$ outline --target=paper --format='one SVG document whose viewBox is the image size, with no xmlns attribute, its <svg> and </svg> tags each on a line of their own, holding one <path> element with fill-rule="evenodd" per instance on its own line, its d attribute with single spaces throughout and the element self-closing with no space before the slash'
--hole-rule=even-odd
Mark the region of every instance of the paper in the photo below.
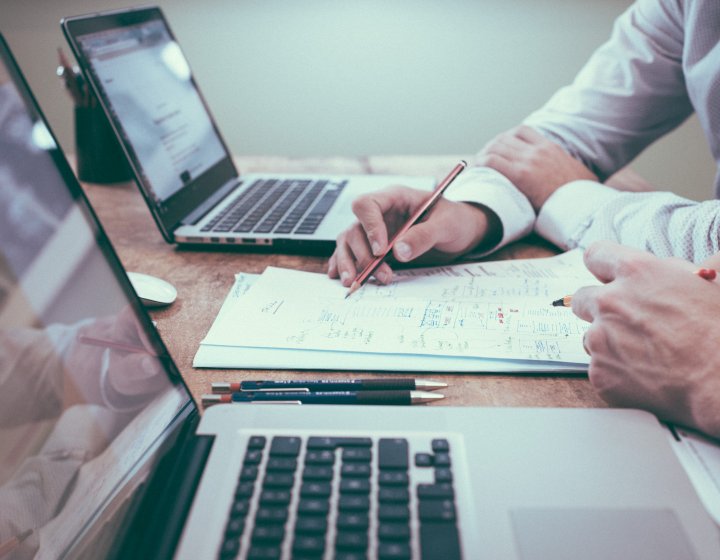
<svg viewBox="0 0 720 560">
<path fill-rule="evenodd" d="M 588 326 L 568 309 L 550 306 L 552 301 L 597 280 L 584 268 L 579 250 L 552 258 L 478 263 L 400 271 L 390 286 L 368 284 L 345 300 L 347 289 L 324 275 L 269 267 L 261 277 L 239 276 L 195 359 L 195 367 L 270 367 L 344 369 L 471 371 L 583 371 L 589 360 L 582 347 L 582 335 Z"/>
</svg>

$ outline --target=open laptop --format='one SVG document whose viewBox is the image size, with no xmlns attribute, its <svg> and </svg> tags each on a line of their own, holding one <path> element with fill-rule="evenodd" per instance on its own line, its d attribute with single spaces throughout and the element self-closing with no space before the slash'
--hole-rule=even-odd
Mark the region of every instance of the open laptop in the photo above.
<svg viewBox="0 0 720 560">
<path fill-rule="evenodd" d="M 402 184 L 430 190 L 434 183 L 433 178 L 368 175 L 331 176 L 238 174 L 228 150 L 195 82 L 188 64 L 160 9 L 152 7 L 65 18 L 62 27 L 84 73 L 105 110 L 129 159 L 135 178 L 164 237 L 169 242 L 195 244 L 216 244 L 227 243 L 312 252 L 326 252 L 333 249 L 337 235 L 354 221 L 350 203 L 359 195 L 395 184 Z M 242 103 L 242 95 L 263 95 L 248 89 L 238 95 L 238 103 Z"/>
<path fill-rule="evenodd" d="M 3 560 L 34 558 L 380 558 L 544 560 L 549 559 L 719 559 L 720 536 L 672 451 L 670 432 L 649 414 L 634 410 L 360 406 L 216 405 L 200 418 L 174 363 L 132 289 L 119 260 L 47 126 L 6 45 L 0 35 L 0 460 L 0 550 Z"/>
</svg>

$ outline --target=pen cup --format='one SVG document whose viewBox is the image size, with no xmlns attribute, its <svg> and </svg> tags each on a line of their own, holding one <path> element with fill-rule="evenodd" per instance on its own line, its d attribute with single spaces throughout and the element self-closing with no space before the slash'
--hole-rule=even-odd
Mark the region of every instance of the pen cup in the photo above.
<svg viewBox="0 0 720 560">
<path fill-rule="evenodd" d="M 101 106 L 94 104 L 87 105 L 76 105 L 74 114 L 75 122 L 77 165 L 78 178 L 82 181 L 103 184 L 108 184 L 129 181 L 132 175 L 124 153 Z"/>
</svg>

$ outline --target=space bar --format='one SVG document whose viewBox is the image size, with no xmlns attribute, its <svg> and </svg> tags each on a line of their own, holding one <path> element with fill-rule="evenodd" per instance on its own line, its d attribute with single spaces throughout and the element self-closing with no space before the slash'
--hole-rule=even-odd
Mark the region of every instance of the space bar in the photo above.
<svg viewBox="0 0 720 560">
<path fill-rule="evenodd" d="M 422 560 L 461 560 L 461 554 L 458 530 L 456 524 L 452 522 L 426 522 L 421 522 L 420 529 L 420 540 L 421 556 Z"/>
</svg>

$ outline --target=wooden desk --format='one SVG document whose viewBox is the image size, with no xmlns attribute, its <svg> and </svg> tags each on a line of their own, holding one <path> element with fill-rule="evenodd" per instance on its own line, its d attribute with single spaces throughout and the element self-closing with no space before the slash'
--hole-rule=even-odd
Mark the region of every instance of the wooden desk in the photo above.
<svg viewBox="0 0 720 560">
<path fill-rule="evenodd" d="M 260 273 L 269 265 L 322 272 L 326 269 L 326 258 L 276 254 L 245 253 L 235 250 L 196 250 L 180 249 L 164 242 L 134 183 L 110 186 L 86 185 L 86 192 L 127 269 L 158 276 L 171 282 L 178 290 L 178 299 L 170 308 L 152 313 L 160 332 L 196 400 L 204 393 L 208 393 L 211 381 L 272 378 L 287 379 L 299 374 L 292 371 L 209 370 L 192 369 L 192 360 L 200 342 L 209 329 L 238 272 Z M 584 376 L 519 376 L 476 374 L 423 374 L 422 377 L 446 381 L 450 385 L 444 392 L 447 398 L 434 406 L 449 405 L 596 407 L 605 406 Z M 242 172 L 261 171 L 350 173 L 427 174 L 442 178 L 457 161 L 456 156 L 392 157 L 295 159 L 267 157 L 237 158 L 238 167 Z M 494 258 L 540 257 L 552 254 L 551 248 L 539 241 L 513 244 Z M 299 372 L 303 378 L 373 376 L 360 372 Z"/>
</svg>

